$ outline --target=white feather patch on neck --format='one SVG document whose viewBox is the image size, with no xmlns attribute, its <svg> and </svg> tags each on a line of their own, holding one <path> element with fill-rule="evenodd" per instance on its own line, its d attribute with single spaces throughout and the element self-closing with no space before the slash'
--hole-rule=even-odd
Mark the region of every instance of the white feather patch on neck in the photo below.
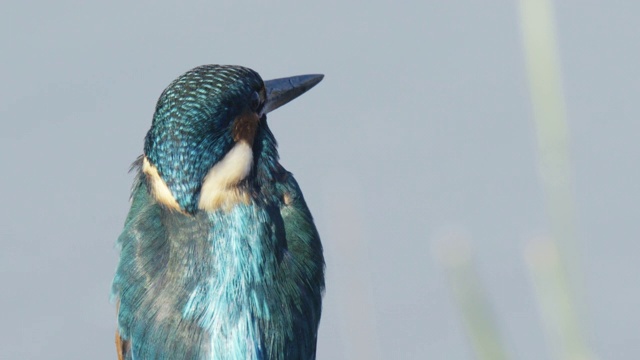
<svg viewBox="0 0 640 360">
<path fill-rule="evenodd" d="M 160 203 L 173 210 L 181 211 L 180 207 L 164 180 L 160 176 L 156 167 L 150 163 L 146 156 L 143 159 L 142 171 L 146 175 L 150 185 L 151 191 L 155 199 Z"/>
<path fill-rule="evenodd" d="M 248 194 L 238 189 L 236 185 L 246 177 L 250 173 L 253 163 L 253 151 L 251 146 L 245 141 L 240 141 L 217 163 L 211 168 L 204 179 L 200 193 L 198 208 L 204 210 L 214 211 L 222 207 L 228 208 L 239 202 L 248 202 Z"/>
</svg>

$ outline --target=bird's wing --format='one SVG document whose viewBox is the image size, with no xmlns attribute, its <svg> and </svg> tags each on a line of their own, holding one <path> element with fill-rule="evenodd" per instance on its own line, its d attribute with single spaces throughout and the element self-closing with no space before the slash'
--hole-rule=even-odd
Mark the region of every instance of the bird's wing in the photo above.
<svg viewBox="0 0 640 360">
<path fill-rule="evenodd" d="M 311 214 L 295 179 L 290 173 L 285 173 L 281 181 L 277 182 L 276 191 L 283 197 L 280 212 L 283 224 L 283 235 L 287 251 L 280 270 L 286 274 L 282 277 L 289 283 L 281 285 L 287 289 L 291 289 L 290 299 L 294 302 L 290 306 L 293 325 L 292 336 L 289 342 L 285 340 L 285 359 L 314 359 L 315 355 L 317 331 L 320 319 L 322 294 L 324 290 L 324 260 L 321 242 Z"/>
</svg>

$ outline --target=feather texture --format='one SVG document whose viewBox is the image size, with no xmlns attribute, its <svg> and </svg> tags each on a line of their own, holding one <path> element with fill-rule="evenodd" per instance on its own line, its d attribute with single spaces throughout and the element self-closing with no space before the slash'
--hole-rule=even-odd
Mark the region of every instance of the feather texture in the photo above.
<svg viewBox="0 0 640 360">
<path fill-rule="evenodd" d="M 166 154 L 174 149 L 186 155 L 192 150 L 185 145 L 194 139 L 178 139 L 164 134 L 176 124 L 174 133 L 183 136 L 191 132 L 189 121 L 206 121 L 191 109 L 206 107 L 186 105 L 177 90 L 165 90 L 195 117 L 187 120 L 157 115 L 162 106 L 160 99 L 153 126 L 144 153 L 158 169 L 153 173 L 142 171 L 142 157 L 134 165 L 138 172 L 133 186 L 131 207 L 122 233 L 117 241 L 120 259 L 112 287 L 112 299 L 118 302 L 118 347 L 124 360 L 217 359 L 315 359 L 316 339 L 321 310 L 321 299 L 324 288 L 324 262 L 320 240 L 311 216 L 295 178 L 279 164 L 275 140 L 267 125 L 266 116 L 259 119 L 252 137 L 252 161 L 232 185 L 247 196 L 247 201 L 235 202 L 226 207 L 196 208 L 202 183 L 208 170 L 214 168 L 231 148 L 233 132 L 217 131 L 216 140 L 200 146 L 209 150 L 193 159 L 185 155 Z M 159 180 L 183 211 L 175 211 L 176 204 L 163 202 L 156 196 Z M 255 86 L 254 72 L 240 69 L 225 72 L 251 78 L 236 86 Z M 235 113 L 227 105 L 224 110 L 206 110 L 212 113 L 226 113 L 233 119 Z M 198 79 L 213 77 L 208 73 L 196 73 Z M 185 171 L 180 171 L 181 160 L 189 164 Z M 168 107 L 166 114 L 180 115 Z M 219 119 L 220 126 L 234 126 Z M 157 125 L 165 130 L 156 136 Z M 200 140 L 206 142 L 207 136 L 198 134 Z M 197 124 L 196 128 L 205 129 L 207 124 Z M 216 83 L 209 83 L 207 88 L 216 88 Z M 246 110 L 239 106 L 238 114 Z M 194 90 L 183 82 L 188 91 Z"/>
<path fill-rule="evenodd" d="M 281 201 L 266 208 L 255 203 L 238 205 L 228 212 L 221 210 L 211 213 L 201 212 L 193 217 L 164 208 L 150 196 L 143 180 L 134 191 L 132 210 L 118 244 L 121 249 L 121 260 L 114 283 L 114 294 L 120 302 L 119 315 L 120 335 L 131 342 L 131 352 L 126 359 L 314 359 L 317 328 L 320 317 L 323 263 L 321 245 L 311 217 L 293 177 L 285 173 L 285 181 L 277 185 L 278 193 L 291 199 L 290 206 Z"/>
</svg>

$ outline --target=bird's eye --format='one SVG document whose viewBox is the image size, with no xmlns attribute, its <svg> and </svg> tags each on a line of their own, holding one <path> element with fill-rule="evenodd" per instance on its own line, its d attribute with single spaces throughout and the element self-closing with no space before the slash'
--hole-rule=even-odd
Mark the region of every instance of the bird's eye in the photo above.
<svg viewBox="0 0 640 360">
<path fill-rule="evenodd" d="M 261 104 L 260 96 L 259 96 L 258 92 L 256 92 L 254 91 L 251 96 L 250 105 L 250 106 L 252 110 L 257 112 Z"/>
</svg>

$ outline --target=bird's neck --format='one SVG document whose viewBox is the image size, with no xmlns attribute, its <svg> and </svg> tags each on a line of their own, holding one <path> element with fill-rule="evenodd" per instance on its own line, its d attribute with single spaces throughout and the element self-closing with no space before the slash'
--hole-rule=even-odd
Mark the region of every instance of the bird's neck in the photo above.
<svg viewBox="0 0 640 360">
<path fill-rule="evenodd" d="M 197 210 L 199 193 L 203 180 L 207 173 L 216 163 L 220 161 L 233 146 L 232 139 L 222 136 L 217 137 L 207 133 L 200 133 L 205 129 L 199 129 L 195 131 L 185 127 L 176 127 L 170 131 L 159 126 L 159 130 L 153 127 L 146 136 L 144 153 L 145 157 L 151 166 L 155 168 L 160 180 L 155 183 L 166 185 L 167 193 L 172 196 L 178 209 L 186 213 L 193 213 Z M 148 177 L 149 172 L 143 169 Z M 167 133 L 173 136 L 162 135 Z M 150 184 L 153 190 L 154 184 Z"/>
<path fill-rule="evenodd" d="M 248 203 L 251 194 L 260 194 L 266 191 L 281 174 L 283 170 L 278 161 L 277 143 L 266 123 L 265 117 L 258 128 L 252 143 L 244 141 L 234 142 L 225 137 L 215 139 L 204 137 L 194 140 L 183 135 L 186 140 L 176 141 L 169 139 L 163 142 L 155 141 L 150 130 L 145 147 L 145 156 L 142 170 L 146 175 L 149 186 L 156 199 L 164 205 L 182 212 L 192 214 L 199 210 L 212 211 L 222 208 L 227 210 L 239 203 Z"/>
</svg>

